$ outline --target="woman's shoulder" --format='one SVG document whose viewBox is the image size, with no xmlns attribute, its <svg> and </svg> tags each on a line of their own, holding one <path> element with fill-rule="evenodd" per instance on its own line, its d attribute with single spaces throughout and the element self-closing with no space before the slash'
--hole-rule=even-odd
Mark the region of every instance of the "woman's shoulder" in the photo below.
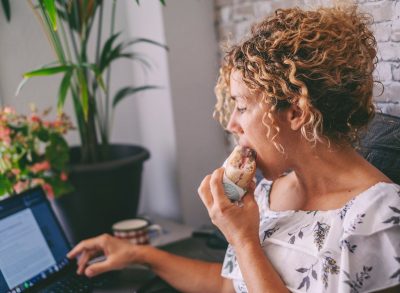
<svg viewBox="0 0 400 293">
<path fill-rule="evenodd" d="M 398 226 L 400 223 L 400 186 L 394 183 L 379 182 L 362 192 L 347 203 L 340 211 L 339 215 L 343 222 L 344 234 L 350 234 L 369 235 L 392 227 L 392 225 Z"/>
</svg>

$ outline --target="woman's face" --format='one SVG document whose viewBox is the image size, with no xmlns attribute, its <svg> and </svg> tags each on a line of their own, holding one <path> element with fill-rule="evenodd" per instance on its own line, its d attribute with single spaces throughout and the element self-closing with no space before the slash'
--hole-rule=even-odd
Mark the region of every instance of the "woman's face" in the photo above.
<svg viewBox="0 0 400 293">
<path fill-rule="evenodd" d="M 285 164 L 286 156 L 277 150 L 271 139 L 272 135 L 267 136 L 268 128 L 262 123 L 263 115 L 267 112 L 268 108 L 264 103 L 260 104 L 260 97 L 256 94 L 250 91 L 242 80 L 242 74 L 238 71 L 233 71 L 230 78 L 230 93 L 235 102 L 235 109 L 231 115 L 230 120 L 227 126 L 227 130 L 234 134 L 239 145 L 250 147 L 257 152 L 257 165 L 267 179 L 274 179 L 280 176 L 283 172 L 287 171 L 287 164 Z M 284 123 L 280 117 L 277 116 L 275 124 L 281 128 L 278 137 L 273 141 L 278 142 L 286 141 L 282 136 L 286 132 Z M 271 126 L 271 134 L 276 133 L 269 119 L 265 119 L 266 123 Z M 283 117 L 285 114 L 277 114 Z"/>
</svg>

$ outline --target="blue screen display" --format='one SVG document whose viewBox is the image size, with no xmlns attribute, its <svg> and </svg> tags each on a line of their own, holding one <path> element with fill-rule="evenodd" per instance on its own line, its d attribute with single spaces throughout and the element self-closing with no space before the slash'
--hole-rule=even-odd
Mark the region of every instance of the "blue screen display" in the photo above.
<svg viewBox="0 0 400 293">
<path fill-rule="evenodd" d="M 37 188 L 16 196 L 0 201 L 0 293 L 13 292 L 22 292 L 39 282 L 47 278 L 58 271 L 69 263 L 66 253 L 71 249 L 57 221 L 45 196 L 42 189 Z"/>
</svg>

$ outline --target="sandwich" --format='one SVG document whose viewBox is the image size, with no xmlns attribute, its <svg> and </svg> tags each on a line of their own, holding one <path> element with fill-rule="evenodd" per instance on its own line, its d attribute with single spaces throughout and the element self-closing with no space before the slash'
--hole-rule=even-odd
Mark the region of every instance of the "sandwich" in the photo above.
<svg viewBox="0 0 400 293">
<path fill-rule="evenodd" d="M 250 148 L 237 145 L 234 149 L 224 164 L 225 170 L 223 181 L 224 190 L 228 198 L 232 201 L 239 201 L 246 194 L 246 190 L 250 183 L 253 179 L 255 175 L 256 169 L 256 152 Z"/>
</svg>

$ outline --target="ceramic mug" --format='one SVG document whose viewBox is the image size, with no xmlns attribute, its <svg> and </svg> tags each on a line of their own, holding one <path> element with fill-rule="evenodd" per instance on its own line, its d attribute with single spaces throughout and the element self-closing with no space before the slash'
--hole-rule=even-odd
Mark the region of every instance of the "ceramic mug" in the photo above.
<svg viewBox="0 0 400 293">
<path fill-rule="evenodd" d="M 131 219 L 124 220 L 116 223 L 112 226 L 113 233 L 115 237 L 128 240 L 134 244 L 150 244 L 150 237 L 157 236 L 161 234 L 162 230 L 161 226 L 155 224 L 151 224 L 149 220 L 142 218 L 135 218 Z"/>
</svg>

